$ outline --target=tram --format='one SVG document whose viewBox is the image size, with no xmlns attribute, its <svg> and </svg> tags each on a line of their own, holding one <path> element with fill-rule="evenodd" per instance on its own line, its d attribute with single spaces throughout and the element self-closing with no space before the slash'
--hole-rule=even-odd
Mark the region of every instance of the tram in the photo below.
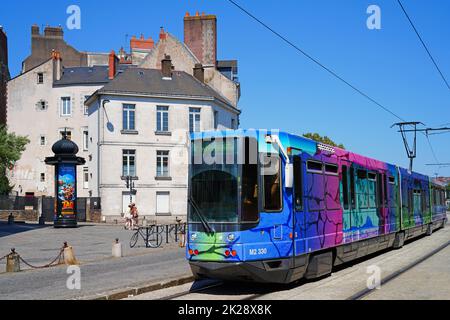
<svg viewBox="0 0 450 320">
<path fill-rule="evenodd" d="M 333 267 L 387 248 L 401 248 L 405 241 L 425 234 L 429 235 L 446 224 L 445 192 L 443 186 L 433 182 L 430 177 L 390 164 L 284 132 L 257 130 L 194 132 L 191 137 L 188 202 L 188 228 L 186 257 L 196 278 L 212 278 L 226 280 L 271 283 L 290 283 L 302 278 L 313 279 L 332 273 Z"/>
</svg>

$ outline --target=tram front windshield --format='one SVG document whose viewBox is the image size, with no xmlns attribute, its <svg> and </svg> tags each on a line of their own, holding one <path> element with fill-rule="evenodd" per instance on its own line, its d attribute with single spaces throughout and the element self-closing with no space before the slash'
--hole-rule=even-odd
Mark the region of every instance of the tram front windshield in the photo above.
<svg viewBox="0 0 450 320">
<path fill-rule="evenodd" d="M 235 224 L 242 223 L 255 223 L 259 220 L 258 203 L 258 152 L 256 139 L 247 137 L 237 138 L 227 138 L 223 137 L 192 141 L 190 172 L 190 207 L 189 222 L 194 223 L 200 223 L 202 219 L 208 223 Z"/>
</svg>

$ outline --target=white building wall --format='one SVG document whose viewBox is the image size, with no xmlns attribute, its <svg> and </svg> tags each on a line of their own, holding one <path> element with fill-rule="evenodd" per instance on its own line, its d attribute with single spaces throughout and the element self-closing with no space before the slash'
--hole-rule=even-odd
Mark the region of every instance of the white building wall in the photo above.
<svg viewBox="0 0 450 320">
<path fill-rule="evenodd" d="M 9 131 L 21 135 L 28 136 L 30 141 L 20 159 L 8 174 L 16 191 L 23 195 L 27 192 L 34 192 L 36 196 L 45 195 L 54 197 L 54 168 L 43 163 L 46 156 L 54 156 L 51 148 L 54 143 L 61 138 L 60 131 L 64 131 L 64 127 L 71 132 L 73 141 L 79 146 L 79 155 L 87 160 L 88 151 L 83 149 L 83 130 L 88 129 L 88 115 L 84 114 L 84 98 L 93 94 L 101 86 L 77 86 L 53 87 L 53 61 L 48 62 L 8 82 L 7 122 Z M 89 189 L 84 189 L 83 178 L 83 166 L 79 166 L 77 171 L 78 187 L 78 197 L 89 197 Z M 66 117 L 60 116 L 61 97 L 70 97 L 72 114 Z M 47 101 L 47 109 L 42 111 L 35 105 L 41 100 Z M 44 84 L 38 84 L 36 78 L 41 71 L 44 75 Z M 40 142 L 40 136 L 45 136 L 46 144 L 41 147 Z M 41 173 L 45 173 L 45 181 L 41 182 Z"/>
<path fill-rule="evenodd" d="M 107 96 L 101 96 L 102 100 L 109 100 L 104 109 L 100 107 L 100 170 L 97 178 L 92 178 L 90 186 L 96 188 L 98 182 L 102 206 L 102 214 L 108 221 L 119 220 L 123 211 L 123 195 L 127 192 L 126 183 L 122 178 L 122 150 L 127 149 L 136 150 L 136 175 L 139 179 L 135 181 L 136 196 L 135 201 L 141 216 L 145 216 L 151 220 L 155 219 L 159 222 L 173 221 L 175 217 L 185 216 L 187 208 L 189 126 L 189 107 L 201 108 L 201 130 L 214 130 L 214 110 L 218 110 L 218 128 L 222 130 L 230 128 L 232 117 L 237 124 L 238 114 L 218 105 L 212 101 L 204 101 Z M 122 107 L 123 103 L 136 104 L 136 130 L 138 134 L 122 134 Z M 169 106 L 169 128 L 170 136 L 156 134 L 156 124 L 157 106 Z M 169 170 L 170 180 L 161 180 L 156 178 L 157 161 L 157 151 L 169 151 Z M 157 192 L 170 192 L 170 217 L 164 216 L 156 216 L 156 198 Z M 94 102 L 90 108 L 90 134 L 98 135 L 96 118 L 98 102 Z M 91 168 L 95 168 L 94 164 L 98 160 L 96 143 L 92 143 L 89 152 L 92 156 Z M 93 196 L 97 190 L 91 189 Z"/>
</svg>

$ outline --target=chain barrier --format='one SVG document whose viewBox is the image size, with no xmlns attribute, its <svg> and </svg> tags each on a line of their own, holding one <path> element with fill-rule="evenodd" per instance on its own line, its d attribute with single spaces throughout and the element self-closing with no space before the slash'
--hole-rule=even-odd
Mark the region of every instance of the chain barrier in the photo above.
<svg viewBox="0 0 450 320">
<path fill-rule="evenodd" d="M 15 248 L 12 248 L 10 253 L 0 258 L 0 261 L 12 255 L 17 255 L 20 261 L 22 262 L 29 267 L 33 269 L 40 269 L 47 268 L 63 264 L 64 260 L 64 249 L 68 247 L 67 242 L 64 242 L 64 246 L 61 248 L 59 253 L 55 259 L 54 259 L 49 263 L 45 265 L 39 266 L 34 265 L 25 260 L 22 256 L 15 251 Z"/>
</svg>

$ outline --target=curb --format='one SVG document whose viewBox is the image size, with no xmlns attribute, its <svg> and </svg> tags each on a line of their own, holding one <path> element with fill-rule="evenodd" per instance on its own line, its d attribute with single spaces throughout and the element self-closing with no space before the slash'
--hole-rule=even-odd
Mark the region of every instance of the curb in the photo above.
<svg viewBox="0 0 450 320">
<path fill-rule="evenodd" d="M 135 296 L 154 291 L 158 290 L 178 286 L 184 284 L 195 281 L 194 276 L 190 275 L 161 282 L 144 284 L 144 285 L 133 287 L 128 287 L 120 289 L 112 290 L 104 293 L 87 296 L 83 297 L 76 298 L 73 300 L 119 300 L 127 298 L 131 296 Z"/>
</svg>

